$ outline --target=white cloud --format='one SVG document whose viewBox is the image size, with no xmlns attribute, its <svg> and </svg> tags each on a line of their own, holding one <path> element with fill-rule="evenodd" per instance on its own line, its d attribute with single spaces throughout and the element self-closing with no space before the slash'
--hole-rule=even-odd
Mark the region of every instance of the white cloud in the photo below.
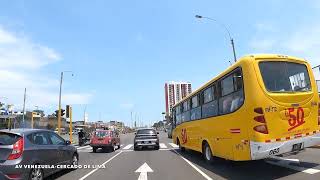
<svg viewBox="0 0 320 180">
<path fill-rule="evenodd" d="M 33 42 L 24 36 L 19 36 L 12 33 L 6 30 L 0 26 L 0 63 L 2 68 L 22 68 L 26 69 L 30 68 L 34 69 L 39 68 L 51 63 L 59 61 L 61 58 L 59 54 L 52 49 L 43 45 L 38 44 Z"/>
<path fill-rule="evenodd" d="M 45 110 L 57 107 L 58 103 L 59 83 L 59 79 L 54 79 L 48 76 L 45 72 L 47 65 L 61 61 L 61 55 L 53 49 L 41 44 L 36 43 L 24 35 L 20 36 L 7 30 L 0 25 L 0 95 L 8 98 L 5 100 L 0 99 L 0 101 L 3 101 L 14 104 L 18 108 L 22 108 L 24 88 L 27 88 L 27 106 L 32 109 L 36 105 Z M 70 93 L 66 90 L 62 97 L 63 103 L 76 104 L 87 104 L 92 96 L 92 94 L 84 93 Z"/>
<path fill-rule="evenodd" d="M 320 31 L 320 22 L 315 22 L 311 24 L 304 24 L 298 25 L 294 28 L 288 29 L 286 35 L 279 34 L 274 26 L 269 27 L 273 27 L 271 31 L 270 28 L 261 28 L 261 26 L 256 26 L 257 32 L 252 38 L 252 39 L 249 43 L 250 48 L 251 48 L 255 51 L 259 52 L 274 53 L 280 53 L 295 56 L 302 58 L 307 59 L 312 66 L 320 65 L 320 35 L 319 37 Z"/>
</svg>

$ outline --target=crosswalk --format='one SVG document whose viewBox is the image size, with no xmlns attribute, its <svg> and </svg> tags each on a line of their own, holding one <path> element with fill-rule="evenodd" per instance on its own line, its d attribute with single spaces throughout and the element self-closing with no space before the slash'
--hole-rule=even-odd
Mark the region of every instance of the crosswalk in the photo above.
<svg viewBox="0 0 320 180">
<path fill-rule="evenodd" d="M 160 143 L 159 142 L 160 150 L 165 150 L 176 149 L 179 147 L 176 144 L 172 143 Z M 89 145 L 81 146 L 75 145 L 76 149 L 77 147 L 78 152 L 92 152 L 92 147 Z M 120 150 L 127 151 L 132 151 L 133 149 L 133 144 L 121 144 L 120 146 Z"/>
</svg>

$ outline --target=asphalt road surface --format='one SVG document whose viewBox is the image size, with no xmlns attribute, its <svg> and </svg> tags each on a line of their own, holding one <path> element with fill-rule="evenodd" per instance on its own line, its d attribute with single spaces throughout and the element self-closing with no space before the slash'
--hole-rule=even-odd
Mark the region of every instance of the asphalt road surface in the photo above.
<svg viewBox="0 0 320 180">
<path fill-rule="evenodd" d="M 235 162 L 219 159 L 215 162 L 211 164 L 205 163 L 200 153 L 189 150 L 182 152 L 178 150 L 176 145 L 172 144 L 172 140 L 167 138 L 166 134 L 160 132 L 160 150 L 151 150 L 133 151 L 133 142 L 134 134 L 127 134 L 121 135 L 121 148 L 113 152 L 105 152 L 99 151 L 93 154 L 91 146 L 78 147 L 78 151 L 80 156 L 79 164 L 83 166 L 83 168 L 71 171 L 63 171 L 47 179 L 72 180 L 136 180 L 194 180 L 229 179 L 243 179 L 247 180 L 268 179 L 289 179 L 298 180 L 302 179 L 309 180 L 320 180 L 320 149 L 308 149 L 300 154 L 283 158 L 276 158 L 265 160 L 242 162 Z M 85 166 L 92 166 L 89 168 L 84 168 Z"/>
</svg>

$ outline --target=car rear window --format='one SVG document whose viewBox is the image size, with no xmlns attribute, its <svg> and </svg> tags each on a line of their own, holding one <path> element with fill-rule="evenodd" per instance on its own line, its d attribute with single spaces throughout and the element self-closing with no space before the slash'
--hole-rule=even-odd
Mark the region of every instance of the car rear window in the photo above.
<svg viewBox="0 0 320 180">
<path fill-rule="evenodd" d="M 138 129 L 137 134 L 156 134 L 156 131 L 151 129 L 144 129 L 143 130 L 139 130 Z"/>
<path fill-rule="evenodd" d="M 107 131 L 97 131 L 96 133 L 95 131 L 95 136 L 101 138 L 109 136 L 109 132 Z"/>
<path fill-rule="evenodd" d="M 15 143 L 21 136 L 14 134 L 10 133 L 0 132 L 0 145 L 11 145 Z"/>
</svg>

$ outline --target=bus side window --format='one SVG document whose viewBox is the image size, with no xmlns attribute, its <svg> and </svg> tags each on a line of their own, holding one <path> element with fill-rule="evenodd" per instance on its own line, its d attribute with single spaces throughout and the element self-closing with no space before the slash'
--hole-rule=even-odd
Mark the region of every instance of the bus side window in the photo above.
<svg viewBox="0 0 320 180">
<path fill-rule="evenodd" d="M 212 116 L 216 116 L 218 113 L 218 103 L 216 99 L 215 98 L 215 89 L 216 91 L 215 85 L 213 85 L 203 91 L 203 97 L 202 114 L 202 118 L 207 118 Z"/>
<path fill-rule="evenodd" d="M 219 100 L 219 113 L 221 114 L 225 114 L 230 113 L 235 111 L 242 105 L 244 100 L 243 95 L 243 87 L 242 74 L 240 69 L 225 78 L 221 81 L 221 97 Z"/>
<path fill-rule="evenodd" d="M 176 126 L 176 116 L 175 109 L 172 110 L 172 116 L 171 114 L 172 120 L 172 128 L 173 130 Z"/>
<path fill-rule="evenodd" d="M 191 120 L 194 120 L 201 119 L 201 105 L 200 107 L 199 103 L 200 105 L 199 100 L 200 102 L 199 98 L 200 96 L 199 95 L 195 95 L 195 96 L 191 98 Z"/>
</svg>

